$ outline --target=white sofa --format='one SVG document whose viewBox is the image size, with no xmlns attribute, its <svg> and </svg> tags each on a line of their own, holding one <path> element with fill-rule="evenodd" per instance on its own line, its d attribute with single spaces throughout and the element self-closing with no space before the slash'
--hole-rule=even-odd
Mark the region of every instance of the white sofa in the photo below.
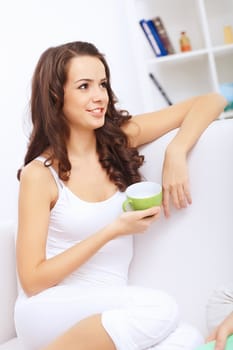
<svg viewBox="0 0 233 350">
<path fill-rule="evenodd" d="M 153 287 L 166 290 L 175 296 L 180 307 L 181 317 L 196 326 L 206 335 L 206 305 L 211 292 L 217 287 L 231 282 L 233 265 L 233 206 L 232 202 L 233 194 L 233 119 L 229 120 L 220 120 L 213 122 L 201 137 L 189 156 L 190 181 L 191 185 L 193 204 L 187 208 L 180 211 L 173 209 L 170 219 L 162 218 L 151 227 L 149 232 L 135 237 L 135 247 L 136 253 L 130 269 L 130 283 Z M 13 317 L 14 302 L 17 294 L 14 246 L 14 238 L 15 226 L 10 223 L 0 223 L 0 277 L 1 281 L 0 298 L 0 350 L 20 350 L 24 349 L 15 336 Z M 164 151 L 167 144 L 176 131 L 173 131 L 154 142 L 143 147 L 142 152 L 146 157 L 146 162 L 143 168 L 143 173 L 146 179 L 150 180 L 161 181 L 161 170 Z"/>
</svg>

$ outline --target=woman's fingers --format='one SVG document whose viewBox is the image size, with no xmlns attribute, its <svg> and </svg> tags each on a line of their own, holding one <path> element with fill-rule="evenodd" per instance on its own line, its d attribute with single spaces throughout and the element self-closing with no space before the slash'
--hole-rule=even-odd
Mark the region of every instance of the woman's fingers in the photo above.
<svg viewBox="0 0 233 350">
<path fill-rule="evenodd" d="M 187 207 L 187 204 L 191 204 L 192 202 L 191 194 L 189 189 L 189 185 L 186 183 L 184 184 L 167 187 L 165 186 L 163 189 L 163 207 L 165 216 L 168 217 L 170 216 L 170 199 L 177 210 L 178 209 Z"/>
<path fill-rule="evenodd" d="M 169 217 L 170 215 L 170 193 L 168 188 L 163 188 L 163 208 L 165 217 Z"/>
<path fill-rule="evenodd" d="M 159 206 L 156 206 L 149 208 L 141 211 L 142 217 L 145 217 L 152 216 L 156 215 L 160 213 L 160 208 Z"/>
<path fill-rule="evenodd" d="M 189 184 L 186 182 L 185 184 L 184 182 L 183 188 L 184 194 L 188 204 L 191 204 L 192 203 L 192 199 L 191 195 L 190 188 Z"/>
</svg>

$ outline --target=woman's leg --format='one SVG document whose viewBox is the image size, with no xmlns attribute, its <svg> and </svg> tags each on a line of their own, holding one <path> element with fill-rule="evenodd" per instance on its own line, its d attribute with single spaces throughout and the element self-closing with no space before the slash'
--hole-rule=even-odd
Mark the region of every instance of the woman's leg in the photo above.
<svg viewBox="0 0 233 350">
<path fill-rule="evenodd" d="M 125 288 L 114 289 L 110 294 L 106 293 L 104 302 L 108 304 L 109 297 L 112 305 L 114 303 L 112 300 L 114 295 L 115 306 L 95 316 L 89 316 L 80 321 L 60 336 L 54 338 L 55 340 L 49 343 L 49 345 L 40 347 L 40 350 L 90 350 L 94 349 L 109 350 L 143 350 L 154 344 L 158 344 L 166 338 L 176 329 L 178 322 L 178 314 L 177 305 L 171 297 L 162 292 L 136 287 L 129 287 Z"/>
<path fill-rule="evenodd" d="M 130 286 L 102 288 L 95 288 L 85 289 L 66 286 L 58 286 L 50 289 L 33 297 L 19 300 L 16 306 L 15 316 L 18 336 L 27 347 L 32 350 L 46 349 L 47 344 L 55 346 L 53 342 L 57 339 L 59 341 L 70 341 L 66 339 L 76 339 L 90 343 L 90 347 L 95 344 L 94 349 L 125 350 L 143 350 L 162 341 L 171 333 L 176 329 L 178 322 L 178 311 L 176 303 L 171 297 L 160 291 L 145 288 Z M 97 346 L 97 341 L 105 343 Z M 88 349 L 89 344 L 85 344 L 85 350 Z M 92 327 L 92 320 L 97 327 Z M 76 343 L 77 349 L 82 349 L 81 343 L 78 348 Z M 100 315 L 96 316 L 92 319 L 93 315 Z M 55 347 L 47 349 L 57 349 Z M 97 336 L 93 336 L 96 332 Z"/>
<path fill-rule="evenodd" d="M 144 350 L 153 345 L 158 344 L 165 339 L 177 328 L 179 315 L 177 305 L 173 298 L 163 292 L 145 288 L 135 287 L 127 287 L 128 302 L 123 308 L 113 308 L 102 313 L 102 322 L 104 327 L 112 339 L 115 345 L 118 350 Z"/>
<path fill-rule="evenodd" d="M 158 344 L 165 339 L 176 329 L 178 319 L 177 306 L 173 299 L 165 293 L 158 291 L 136 287 L 120 288 L 122 295 L 116 294 L 124 303 L 119 307 L 104 311 L 100 314 L 86 318 L 80 321 L 74 326 L 68 330 L 45 347 L 43 347 L 39 350 L 91 350 L 95 349 L 108 350 L 142 350 L 146 349 L 153 344 Z"/>
<path fill-rule="evenodd" d="M 60 336 L 54 341 L 47 346 L 40 350 L 43 350 L 90 350 L 97 349 L 106 350 L 117 350 L 113 343 L 110 337 L 103 327 L 101 320 L 101 315 L 94 315 L 83 320 L 78 323 Z"/>
<path fill-rule="evenodd" d="M 95 315 L 81 321 L 49 345 L 41 350 L 65 350 L 63 349 L 72 350 L 90 350 L 94 349 L 109 350 L 116 350 L 116 349 L 111 339 L 104 329 L 101 323 L 101 315 Z M 192 326 L 185 324 L 180 324 L 174 331 L 158 344 L 146 349 L 151 350 L 194 350 L 204 342 L 202 335 Z"/>
</svg>

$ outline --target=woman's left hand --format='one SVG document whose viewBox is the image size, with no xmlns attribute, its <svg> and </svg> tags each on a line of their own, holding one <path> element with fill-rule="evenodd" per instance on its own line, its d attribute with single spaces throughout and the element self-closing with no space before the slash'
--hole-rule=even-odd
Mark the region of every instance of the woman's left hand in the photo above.
<svg viewBox="0 0 233 350">
<path fill-rule="evenodd" d="M 163 189 L 163 208 L 165 216 L 168 217 L 170 216 L 170 199 L 174 206 L 178 209 L 187 207 L 187 205 L 192 203 L 189 184 L 188 170 L 187 161 L 187 156 L 185 152 L 177 147 L 170 145 L 167 149 L 165 155 L 163 167 L 162 181 Z"/>
</svg>

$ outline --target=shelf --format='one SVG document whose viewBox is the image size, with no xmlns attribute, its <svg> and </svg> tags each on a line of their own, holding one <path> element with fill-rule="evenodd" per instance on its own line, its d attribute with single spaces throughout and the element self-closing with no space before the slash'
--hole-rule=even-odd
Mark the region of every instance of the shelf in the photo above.
<svg viewBox="0 0 233 350">
<path fill-rule="evenodd" d="M 205 55 L 209 52 L 208 51 L 207 49 L 203 49 L 199 50 L 194 50 L 189 52 L 185 52 L 169 55 L 160 57 L 156 57 L 147 61 L 149 65 L 150 64 L 156 64 L 161 63 L 174 61 L 179 60 L 189 60 L 193 58 L 195 58 L 199 56 Z"/>
<path fill-rule="evenodd" d="M 196 95 L 204 94 L 212 91 L 212 82 L 210 69 L 207 55 L 199 55 L 197 60 L 192 63 L 192 74 L 190 74 L 190 61 L 176 60 L 170 61 L 169 63 L 163 65 L 161 64 L 152 64 L 148 66 L 148 72 L 153 73 L 170 98 L 174 103 Z M 155 88 L 151 85 L 153 92 Z M 203 75 L 205 78 L 203 81 Z"/>
<path fill-rule="evenodd" d="M 139 64 L 139 74 L 141 81 L 141 95 L 146 112 L 154 108 L 162 108 L 164 102 L 159 93 L 153 85 L 148 76 L 149 72 L 153 73 L 172 101 L 175 103 L 181 100 L 195 95 L 207 93 L 213 91 L 219 92 L 221 83 L 233 82 L 233 44 L 224 44 L 224 26 L 229 25 L 233 27 L 233 0 L 172 0 L 129 0 L 133 5 L 131 8 L 131 20 L 133 16 L 134 24 L 132 34 L 132 38 L 134 42 L 135 51 Z M 175 54 L 160 57 L 156 57 L 139 25 L 139 20 L 143 19 L 151 19 L 157 16 L 161 17 L 176 52 Z M 186 52 L 180 52 L 179 41 L 181 31 L 186 31 L 191 43 L 192 51 Z"/>
<path fill-rule="evenodd" d="M 137 21 L 143 18 L 148 19 L 158 15 L 162 18 L 165 26 L 170 37 L 176 52 L 179 53 L 179 39 L 181 31 L 186 31 L 188 36 L 190 37 L 191 43 L 193 50 L 205 49 L 205 41 L 203 33 L 199 9 L 198 1 L 194 0 L 177 0 L 173 1 L 169 0 L 134 0 L 137 16 Z"/>
<path fill-rule="evenodd" d="M 147 60 L 147 61 L 149 65 L 153 64 L 157 64 L 167 62 L 178 60 L 190 60 L 199 56 L 209 54 L 207 53 L 212 52 L 216 55 L 214 56 L 221 55 L 225 55 L 225 54 L 233 52 L 233 44 L 228 44 L 230 45 L 224 45 L 216 47 L 209 49 L 194 50 L 189 52 L 178 53 L 176 54 L 159 57 L 155 57 Z"/>
<path fill-rule="evenodd" d="M 228 45 L 223 45 L 215 47 L 214 47 L 211 49 L 213 53 L 217 55 L 217 54 L 221 55 L 223 54 L 227 54 L 227 53 L 232 51 L 233 53 L 233 44 L 226 44 Z"/>
</svg>

